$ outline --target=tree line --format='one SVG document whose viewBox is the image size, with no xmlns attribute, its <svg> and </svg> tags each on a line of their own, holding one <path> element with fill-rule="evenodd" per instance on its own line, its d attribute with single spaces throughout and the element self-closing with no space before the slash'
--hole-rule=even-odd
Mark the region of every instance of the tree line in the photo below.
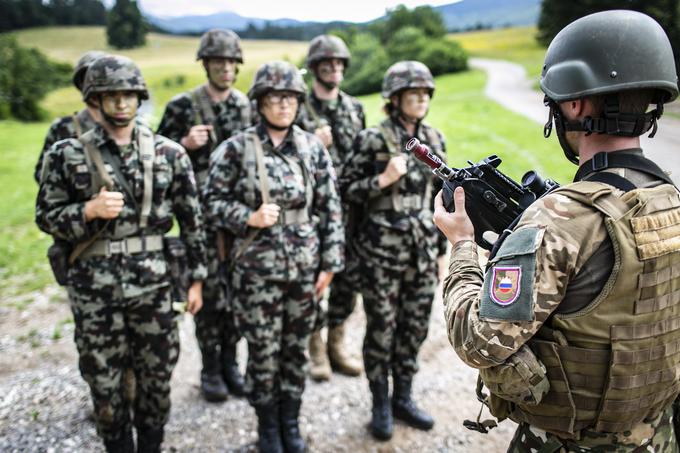
<svg viewBox="0 0 680 453">
<path fill-rule="evenodd" d="M 23 28 L 58 25 L 102 25 L 106 23 L 107 12 L 103 3 L 99 0 L 0 0 L 0 32 L 4 32 Z"/>
</svg>

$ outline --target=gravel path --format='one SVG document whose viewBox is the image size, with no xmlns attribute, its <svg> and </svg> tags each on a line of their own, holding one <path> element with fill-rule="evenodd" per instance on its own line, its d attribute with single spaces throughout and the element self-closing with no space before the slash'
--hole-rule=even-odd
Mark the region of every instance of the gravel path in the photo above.
<svg viewBox="0 0 680 453">
<path fill-rule="evenodd" d="M 526 72 L 522 66 L 507 61 L 472 58 L 469 61 L 471 67 L 483 70 L 487 73 L 488 77 L 485 94 L 489 97 L 510 110 L 523 115 L 540 124 L 536 131 L 537 137 L 541 137 L 543 124 L 547 121 L 548 110 L 543 104 L 543 94 L 534 90 L 532 80 L 527 79 Z M 658 164 L 663 169 L 670 172 L 672 177 L 676 184 L 680 184 L 680 158 L 677 153 L 680 146 L 680 119 L 665 115 L 659 122 L 659 129 L 655 137 L 651 139 L 645 135 L 641 139 L 641 144 L 647 156 Z M 677 107 L 680 103 L 676 102 L 671 105 L 670 110 L 677 111 Z"/>
<path fill-rule="evenodd" d="M 0 336 L 0 452 L 58 452 L 103 451 L 89 417 L 90 409 L 89 392 L 77 369 L 77 357 L 72 339 L 73 329 L 65 296 L 59 288 L 51 287 L 42 292 L 29 295 L 32 302 L 12 306 L 14 301 L 0 300 Z M 430 333 L 421 351 L 421 369 L 414 384 L 415 397 L 436 419 L 435 428 L 429 432 L 420 432 L 398 423 L 392 440 L 384 444 L 372 440 L 366 428 L 370 415 L 370 396 L 365 378 L 348 378 L 336 374 L 327 384 L 308 381 L 301 417 L 301 426 L 312 452 L 503 452 L 515 428 L 511 422 L 505 422 L 487 436 L 465 429 L 462 420 L 476 417 L 479 406 L 474 395 L 475 372 L 464 365 L 455 355 L 448 342 L 443 321 L 441 301 L 439 296 L 433 306 Z M 255 452 L 256 424 L 254 412 L 245 400 L 233 398 L 222 404 L 208 404 L 199 395 L 199 353 L 193 333 L 193 320 L 187 315 L 180 319 L 182 351 L 173 378 L 173 409 L 166 436 L 165 450 L 173 452 Z M 359 352 L 365 323 L 362 310 L 358 308 L 349 320 L 349 339 L 351 350 Z M 246 345 L 243 341 L 239 345 L 240 364 L 245 365 Z"/>
</svg>

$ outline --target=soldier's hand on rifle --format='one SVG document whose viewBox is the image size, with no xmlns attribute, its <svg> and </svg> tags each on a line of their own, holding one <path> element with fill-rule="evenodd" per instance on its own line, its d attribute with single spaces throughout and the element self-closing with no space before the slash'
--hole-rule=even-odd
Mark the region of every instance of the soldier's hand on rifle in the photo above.
<svg viewBox="0 0 680 453">
<path fill-rule="evenodd" d="M 454 198 L 455 212 L 449 213 L 444 207 L 441 190 L 437 195 L 435 200 L 433 220 L 435 224 L 447 238 L 454 247 L 457 242 L 466 240 L 470 240 L 474 241 L 474 227 L 465 209 L 465 193 L 462 187 L 457 187 L 454 192 Z"/>
<path fill-rule="evenodd" d="M 393 157 L 389 160 L 385 169 L 379 176 L 378 183 L 380 188 L 384 188 L 393 184 L 401 178 L 407 171 L 407 158 L 403 155 L 399 155 Z"/>
<path fill-rule="evenodd" d="M 197 125 L 192 127 L 191 128 L 188 134 L 180 140 L 180 144 L 187 150 L 194 150 L 198 149 L 202 147 L 208 142 L 210 132 L 214 127 L 210 125 Z"/>
<path fill-rule="evenodd" d="M 84 213 L 86 221 L 90 221 L 97 218 L 108 219 L 114 219 L 119 215 L 124 205 L 124 196 L 122 192 L 109 191 L 103 186 L 96 197 L 85 203 Z"/>
<path fill-rule="evenodd" d="M 194 281 L 188 290 L 186 311 L 194 315 L 201 309 L 203 304 L 202 297 L 202 281 Z"/>
<path fill-rule="evenodd" d="M 323 145 L 327 148 L 331 146 L 333 142 L 332 131 L 330 125 L 325 125 L 316 129 L 314 132 L 317 137 L 322 141 Z"/>
<path fill-rule="evenodd" d="M 262 204 L 258 209 L 258 210 L 252 213 L 247 221 L 247 224 L 252 227 L 259 228 L 265 228 L 273 226 L 277 222 L 280 211 L 280 207 L 275 204 Z"/>
<path fill-rule="evenodd" d="M 321 297 L 322 295 L 333 279 L 334 273 L 325 271 L 321 271 L 318 276 L 315 285 L 315 292 L 317 297 Z"/>
</svg>

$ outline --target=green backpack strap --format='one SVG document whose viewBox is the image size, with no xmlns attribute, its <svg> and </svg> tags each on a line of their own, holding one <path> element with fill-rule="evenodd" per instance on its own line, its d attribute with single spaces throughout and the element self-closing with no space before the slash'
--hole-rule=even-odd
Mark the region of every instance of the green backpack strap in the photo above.
<svg viewBox="0 0 680 453">
<path fill-rule="evenodd" d="M 154 134 L 150 129 L 142 126 L 138 126 L 138 145 L 143 167 L 143 175 L 144 181 L 142 206 L 140 213 L 139 224 L 141 229 L 146 228 L 152 205 L 153 187 L 153 164 L 155 155 Z"/>
<path fill-rule="evenodd" d="M 388 152 L 387 161 L 393 157 L 400 155 L 398 138 L 387 120 L 382 122 L 377 126 L 385 142 Z M 403 199 L 399 192 L 400 181 L 397 181 L 391 185 L 391 196 L 392 209 L 395 211 L 403 211 Z M 382 156 L 378 152 L 377 158 Z"/>
<path fill-rule="evenodd" d="M 219 144 L 217 136 L 216 118 L 209 95 L 208 94 L 205 85 L 194 88 L 191 92 L 192 102 L 194 113 L 194 125 L 205 124 L 210 125 L 214 128 L 209 133 L 211 141 L 213 147 Z"/>
</svg>

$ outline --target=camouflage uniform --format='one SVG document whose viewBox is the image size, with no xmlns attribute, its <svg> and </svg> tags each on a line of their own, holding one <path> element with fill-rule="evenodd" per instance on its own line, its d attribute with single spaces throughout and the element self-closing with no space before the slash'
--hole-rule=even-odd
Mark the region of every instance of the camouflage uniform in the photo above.
<svg viewBox="0 0 680 453">
<path fill-rule="evenodd" d="M 309 107 L 306 103 L 301 105 L 297 123 L 302 129 L 312 133 L 318 128 L 324 125 L 330 125 L 333 137 L 333 143 L 328 150 L 331 156 L 336 172 L 340 175 L 345 161 L 351 150 L 353 142 L 358 133 L 365 128 L 365 117 L 362 104 L 355 98 L 341 91 L 336 101 L 319 100 L 311 90 L 308 95 Z M 349 254 L 346 258 L 346 270 L 335 276 L 331 284 L 327 318 L 321 310 L 318 314 L 315 330 L 323 327 L 326 322 L 330 328 L 343 324 L 353 311 L 355 304 L 355 294 L 357 290 L 357 283 L 348 272 L 351 260 Z M 345 224 L 347 227 L 347 213 L 348 207 L 344 205 L 345 219 Z M 351 250 L 348 236 L 346 252 Z M 310 107 L 316 112 L 314 116 L 309 111 Z"/>
<path fill-rule="evenodd" d="M 239 395 L 242 391 L 242 379 L 239 374 L 235 358 L 235 347 L 241 336 L 235 323 L 234 316 L 219 278 L 219 263 L 216 232 L 206 227 L 208 268 L 208 275 L 203 285 L 203 308 L 194 316 L 196 337 L 202 354 L 204 369 L 202 378 L 205 398 L 217 401 L 222 400 L 225 394 L 219 375 L 223 373 L 231 392 Z M 201 125 L 211 125 L 213 129 L 207 144 L 197 150 L 188 150 L 196 177 L 198 187 L 201 194 L 207 179 L 210 155 L 219 144 L 233 135 L 251 125 L 250 100 L 240 91 L 231 86 L 227 99 L 216 103 L 210 99 L 206 86 L 202 85 L 189 92 L 177 95 L 168 103 L 157 132 L 179 143 L 183 137 L 187 136 L 192 126 Z M 205 59 L 213 57 L 232 58 L 239 62 L 243 62 L 239 37 L 229 30 L 214 29 L 207 32 L 202 36 L 196 59 Z"/>
<path fill-rule="evenodd" d="M 554 121 L 562 149 L 569 160 L 580 165 L 572 184 L 558 188 L 529 206 L 489 262 L 484 273 L 478 263 L 477 245 L 463 239 L 454 245 L 444 291 L 445 315 L 451 344 L 464 362 L 480 371 L 481 380 L 492 390 L 487 402 L 493 415 L 521 423 L 508 450 L 512 452 L 643 452 L 678 452 L 673 424 L 673 403 L 680 392 L 677 376 L 680 335 L 676 289 L 680 283 L 680 245 L 677 232 L 680 221 L 680 194 L 666 174 L 642 154 L 637 137 L 656 128 L 663 104 L 679 96 L 671 45 L 660 25 L 644 14 L 622 10 L 597 13 L 578 19 L 560 31 L 548 48 L 540 82 L 551 111 L 544 135 L 548 138 Z M 583 105 L 594 107 L 598 97 L 605 108 L 578 112 L 559 106 L 575 106 L 586 97 Z M 611 150 L 594 154 L 586 163 L 580 160 L 591 145 Z M 599 46 L 592 46 L 593 33 L 597 33 Z M 648 111 L 649 104 L 657 104 L 657 110 Z M 568 140 L 566 133 L 572 131 L 574 140 Z M 617 151 L 614 145 L 631 146 Z"/>
<path fill-rule="evenodd" d="M 75 246 L 98 234 L 95 242 L 82 253 L 68 269 L 68 291 L 76 325 L 75 340 L 78 348 L 81 373 L 91 389 L 98 432 L 106 442 L 118 442 L 130 429 L 131 423 L 128 403 L 122 396 L 121 374 L 127 357 L 131 357 L 138 385 L 134 409 L 134 424 L 137 428 L 141 446 L 149 431 L 160 432 L 168 417 L 170 406 L 170 378 L 179 353 L 178 334 L 171 305 L 167 264 L 162 250 L 151 245 L 152 238 L 162 236 L 171 229 L 174 216 L 178 221 L 186 245 L 193 281 L 205 279 L 205 241 L 200 204 L 190 160 L 180 146 L 158 135 L 154 139 L 152 202 L 147 225 L 141 228 L 138 207 L 143 205 L 144 182 L 138 137 L 143 133 L 153 137 L 150 131 L 136 124 L 130 145 L 118 147 L 101 126 L 97 125 L 88 135 L 94 147 L 119 162 L 120 173 L 131 189 L 130 194 L 116 174 L 115 165 L 105 164 L 117 190 L 124 193 L 124 207 L 116 219 L 108 221 L 99 218 L 87 223 L 84 218 L 84 204 L 98 193 L 97 170 L 86 156 L 83 142 L 73 139 L 59 141 L 46 153 L 43 176 L 36 203 L 36 221 L 40 229 Z M 100 91 L 131 90 L 146 96 L 146 88 L 139 71 L 128 58 L 112 56 L 100 59 L 90 70 L 86 82 Z M 142 245 L 140 253 L 127 253 L 133 240 Z M 122 79 L 126 81 L 116 85 L 113 81 Z"/>
<path fill-rule="evenodd" d="M 92 129 L 96 123 L 87 109 L 83 109 L 73 115 L 66 116 L 59 118 L 52 122 L 45 138 L 44 143 L 37 162 L 34 173 L 34 178 L 39 184 L 43 164 L 44 156 L 48 151 L 57 141 L 69 138 L 76 138 L 80 135 Z"/>
<path fill-rule="evenodd" d="M 233 317 L 221 289 L 218 276 L 218 262 L 215 233 L 211 229 L 206 230 L 208 249 L 208 277 L 204 282 L 203 290 L 204 308 L 195 316 L 197 338 L 201 351 L 218 350 L 222 344 L 234 346 L 238 341 L 240 336 L 233 322 Z M 210 104 L 214 112 L 215 120 L 213 124 L 217 139 L 217 144 L 211 141 L 202 148 L 188 152 L 196 177 L 198 188 L 204 188 L 207 178 L 210 155 L 216 146 L 236 133 L 250 126 L 250 104 L 246 96 L 235 88 L 231 88 L 229 96 L 224 102 Z M 196 120 L 196 112 L 201 110 L 193 103 L 191 93 L 182 93 L 171 100 L 167 105 L 157 133 L 178 142 L 187 135 L 191 127 L 197 124 L 210 124 L 200 113 L 201 123 Z"/>
<path fill-rule="evenodd" d="M 315 304 L 314 285 L 318 271 L 339 272 L 343 265 L 343 232 L 339 199 L 336 191 L 332 164 L 327 152 L 315 136 L 294 128 L 281 145 L 274 150 L 263 124 L 232 137 L 213 153 L 206 191 L 207 215 L 214 226 L 225 229 L 235 237 L 232 249 L 233 272 L 231 279 L 235 306 L 240 328 L 248 342 L 249 354 L 246 378 L 250 402 L 254 405 L 266 404 L 284 395 L 299 399 L 304 388 L 306 359 L 304 353 L 307 341 L 315 320 Z M 253 186 L 244 157 L 246 153 L 246 134 L 256 133 L 262 143 L 269 180 L 271 199 L 285 211 L 303 208 L 307 202 L 305 184 L 282 156 L 302 160 L 313 180 L 312 222 L 275 226 L 261 230 L 237 260 L 233 261 L 233 256 L 243 243 L 250 229 L 246 224 L 247 218 L 262 204 L 259 186 Z M 308 148 L 296 149 L 294 135 L 300 136 Z"/>
<path fill-rule="evenodd" d="M 417 207 L 400 210 L 388 209 L 373 210 L 375 200 L 391 198 L 392 186 L 379 190 L 377 181 L 386 164 L 385 156 L 389 151 L 381 129 L 373 127 L 362 131 L 357 138 L 354 151 L 344 168 L 340 183 L 343 199 L 350 202 L 363 204 L 365 210 L 357 228 L 353 243 L 360 263 L 359 273 L 362 279 L 361 289 L 367 318 L 367 327 L 363 350 L 365 370 L 369 381 L 388 375 L 390 369 L 394 376 L 410 380 L 417 371 L 417 353 L 427 334 L 431 306 L 437 281 L 437 257 L 446 254 L 446 240 L 436 229 L 432 222 L 431 207 L 436 188 L 432 189 L 431 196 L 426 199 L 426 187 L 430 181 L 435 185 L 442 184 L 411 155 L 407 155 L 408 171 L 397 183 L 399 195 L 410 199 L 423 198 Z M 440 133 L 424 123 L 420 123 L 416 136 L 442 158 L 446 159 L 444 140 Z M 396 136 L 398 149 L 402 149 L 410 137 L 397 120 L 387 119 L 380 126 Z"/>
</svg>

